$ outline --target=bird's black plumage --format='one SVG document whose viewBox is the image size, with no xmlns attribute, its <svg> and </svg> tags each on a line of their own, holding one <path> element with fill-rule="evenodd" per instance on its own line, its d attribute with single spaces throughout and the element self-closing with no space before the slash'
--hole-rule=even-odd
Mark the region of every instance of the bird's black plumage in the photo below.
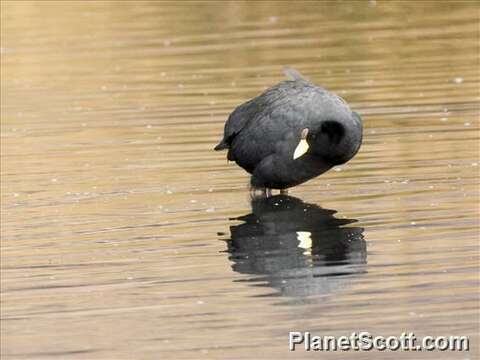
<svg viewBox="0 0 480 360">
<path fill-rule="evenodd" d="M 214 150 L 228 149 L 227 157 L 252 174 L 251 182 L 252 188 L 266 188 L 285 189 L 302 183 L 323 173 L 332 167 L 347 162 L 357 153 L 362 141 L 362 122 L 360 116 L 351 110 L 343 99 L 332 93 L 309 82 L 293 69 L 287 69 L 286 73 L 289 79 L 272 87 L 257 97 L 237 107 L 230 115 L 225 125 L 224 137 Z M 308 129 L 308 134 L 305 140 L 308 144 L 308 151 L 294 160 L 294 152 L 300 141 L 303 129 Z"/>
</svg>

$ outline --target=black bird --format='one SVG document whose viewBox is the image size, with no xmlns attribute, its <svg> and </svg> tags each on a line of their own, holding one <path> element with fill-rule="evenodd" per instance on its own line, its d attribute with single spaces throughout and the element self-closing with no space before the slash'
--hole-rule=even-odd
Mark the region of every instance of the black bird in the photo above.
<svg viewBox="0 0 480 360">
<path fill-rule="evenodd" d="M 297 71 L 291 68 L 286 68 L 285 73 L 288 79 L 272 87 L 257 97 L 237 107 L 230 115 L 225 124 L 223 140 L 215 147 L 215 150 L 228 149 L 227 159 L 236 163 L 251 174 L 251 187 L 269 193 L 271 188 L 283 190 L 300 184 L 325 172 L 334 166 L 346 163 L 358 152 L 362 141 L 362 120 L 356 112 L 352 111 L 346 102 L 335 94 L 313 84 L 307 80 Z"/>
</svg>

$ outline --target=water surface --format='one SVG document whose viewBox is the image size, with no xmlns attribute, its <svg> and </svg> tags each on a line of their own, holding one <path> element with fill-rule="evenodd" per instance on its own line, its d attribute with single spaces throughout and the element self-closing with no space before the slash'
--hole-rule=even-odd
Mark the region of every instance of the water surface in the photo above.
<svg viewBox="0 0 480 360">
<path fill-rule="evenodd" d="M 419 358 L 474 359 L 478 357 L 478 283 L 479 19 L 479 7 L 473 2 L 416 2 L 268 3 L 262 2 L 194 3 L 76 2 L 2 2 L 1 88 L 2 304 L 2 359 L 149 359 L 300 358 L 305 357 L 375 359 Z M 298 187 L 285 196 L 249 201 L 247 174 L 212 149 L 221 137 L 224 121 L 234 107 L 282 79 L 282 67 L 291 64 L 315 82 L 341 95 L 364 117 L 364 147 L 352 161 Z M 363 330 L 388 337 L 408 330 L 418 335 L 468 335 L 471 339 L 470 353 L 287 353 L 289 330 L 340 336 Z"/>
</svg>

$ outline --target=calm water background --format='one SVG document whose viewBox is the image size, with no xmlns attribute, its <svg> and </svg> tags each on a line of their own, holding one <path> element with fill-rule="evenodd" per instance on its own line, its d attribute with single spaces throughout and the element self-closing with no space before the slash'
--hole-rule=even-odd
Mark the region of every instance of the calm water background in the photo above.
<svg viewBox="0 0 480 360">
<path fill-rule="evenodd" d="M 475 2 L 211 3 L 61 2 L 10 2 L 2 2 L 1 64 L 2 328 L 1 342 L 4 359 L 112 359 L 335 358 L 376 359 L 419 358 L 478 359 L 478 255 L 479 50 L 479 8 Z M 293 196 L 249 203 L 247 174 L 212 149 L 222 134 L 225 119 L 235 106 L 282 79 L 282 66 L 293 65 L 316 83 L 339 93 L 364 117 L 365 135 L 362 150 L 351 162 L 290 191 Z M 309 331 L 319 335 L 344 335 L 363 330 L 388 337 L 408 330 L 418 335 L 469 335 L 472 351 L 465 353 L 288 353 L 287 335 L 290 330 Z"/>
</svg>

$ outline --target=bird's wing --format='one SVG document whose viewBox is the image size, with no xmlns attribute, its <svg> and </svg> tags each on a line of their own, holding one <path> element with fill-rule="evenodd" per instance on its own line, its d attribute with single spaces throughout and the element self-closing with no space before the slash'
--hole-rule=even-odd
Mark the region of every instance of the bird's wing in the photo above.
<svg viewBox="0 0 480 360">
<path fill-rule="evenodd" d="M 303 100 L 300 95 L 303 86 L 295 87 L 295 84 L 287 81 L 272 89 L 257 98 L 255 102 L 257 109 L 251 116 L 239 133 L 232 139 L 228 155 L 228 159 L 233 161 L 250 172 L 266 157 L 279 151 L 279 147 L 292 132 L 294 132 L 299 125 L 303 120 L 302 107 L 301 103 Z"/>
<path fill-rule="evenodd" d="M 284 69 L 284 73 L 287 79 L 291 81 L 301 81 L 308 82 L 308 80 L 297 70 L 291 67 L 287 66 Z"/>
<path fill-rule="evenodd" d="M 263 117 L 257 115 L 262 113 L 262 111 L 274 103 L 282 100 L 288 93 L 291 88 L 297 86 L 299 90 L 303 86 L 311 83 L 299 72 L 297 70 L 287 66 L 284 70 L 284 72 L 288 80 L 280 83 L 272 87 L 259 96 L 237 107 L 230 115 L 225 124 L 224 131 L 224 136 L 222 140 L 214 149 L 217 150 L 221 150 L 229 148 L 235 136 L 240 133 L 244 127 L 252 121 L 261 121 Z"/>
</svg>

